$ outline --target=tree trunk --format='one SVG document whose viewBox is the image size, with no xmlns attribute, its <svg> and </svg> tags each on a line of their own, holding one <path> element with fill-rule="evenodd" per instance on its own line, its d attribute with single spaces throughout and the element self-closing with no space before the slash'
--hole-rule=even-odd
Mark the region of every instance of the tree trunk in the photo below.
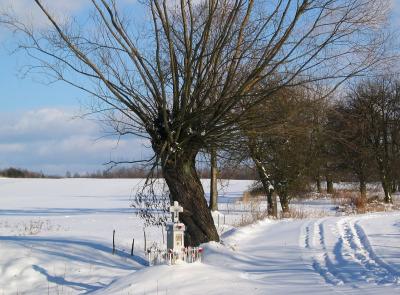
<svg viewBox="0 0 400 295">
<path fill-rule="evenodd" d="M 267 176 L 266 171 L 261 162 L 255 159 L 253 159 L 255 163 L 259 177 L 263 187 L 263 189 L 267 197 L 267 203 L 268 201 L 267 207 L 267 211 L 269 216 L 272 216 L 277 217 L 276 199 L 277 198 L 273 198 L 273 191 L 272 185 L 269 178 Z"/>
<path fill-rule="evenodd" d="M 284 192 L 280 192 L 279 195 L 279 197 L 281 205 L 282 211 L 284 214 L 289 212 L 289 202 L 287 194 Z"/>
<path fill-rule="evenodd" d="M 192 152 L 190 155 L 183 154 L 177 155 L 175 160 L 171 160 L 163 161 L 163 165 L 162 169 L 165 180 L 169 188 L 171 203 L 176 200 L 183 208 L 183 213 L 180 214 L 180 220 L 186 225 L 185 242 L 185 246 L 198 246 L 199 244 L 211 241 L 219 241 L 219 237 L 212 217 L 205 198 L 203 188 L 195 168 L 195 161 L 196 153 Z"/>
<path fill-rule="evenodd" d="M 366 200 L 367 193 L 366 184 L 365 180 L 361 180 L 360 178 L 360 194 L 362 199 Z"/>
<path fill-rule="evenodd" d="M 268 204 L 267 205 L 267 211 L 269 216 L 272 216 L 276 218 L 277 216 L 278 211 L 277 210 L 277 205 L 276 194 L 275 196 L 273 190 L 269 189 L 267 195 L 267 200 Z"/>
<path fill-rule="evenodd" d="M 387 203 L 393 203 L 392 197 L 391 194 L 391 187 L 390 182 L 385 179 L 385 177 L 383 177 L 382 181 L 382 185 L 384 192 L 384 202 Z"/>
<path fill-rule="evenodd" d="M 320 176 L 318 175 L 316 178 L 316 184 L 318 193 L 322 193 L 322 189 Z"/>
<path fill-rule="evenodd" d="M 364 200 L 366 200 L 367 194 L 366 181 L 365 177 L 363 173 L 359 173 L 359 177 L 360 191 L 361 198 Z"/>
<path fill-rule="evenodd" d="M 326 180 L 327 192 L 328 194 L 332 194 L 334 193 L 333 184 L 333 180 L 328 176 L 326 176 Z"/>
<path fill-rule="evenodd" d="M 218 175 L 217 160 L 217 155 L 215 149 L 212 149 L 211 152 L 211 161 L 210 159 L 211 165 L 210 186 L 210 196 L 209 209 L 212 211 L 217 211 L 218 209 L 218 200 L 217 179 Z"/>
<path fill-rule="evenodd" d="M 278 216 L 277 199 L 277 197 L 275 193 L 273 192 L 271 192 L 269 204 L 272 204 L 268 206 L 268 210 L 270 206 L 271 207 L 270 211 L 271 216 L 275 217 L 276 219 Z"/>
<path fill-rule="evenodd" d="M 392 191 L 391 189 L 392 193 L 396 193 L 398 189 L 397 186 L 397 184 L 395 180 L 393 180 L 392 183 Z"/>
</svg>

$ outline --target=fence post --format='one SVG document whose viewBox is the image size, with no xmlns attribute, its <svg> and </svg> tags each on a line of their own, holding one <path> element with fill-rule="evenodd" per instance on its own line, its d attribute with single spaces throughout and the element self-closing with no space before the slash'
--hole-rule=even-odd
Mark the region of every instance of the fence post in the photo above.
<svg viewBox="0 0 400 295">
<path fill-rule="evenodd" d="M 134 246 L 134 237 L 132 240 L 131 252 L 131 256 L 133 256 Z"/>
<path fill-rule="evenodd" d="M 113 245 L 112 254 L 115 254 L 115 228 L 113 231 Z"/>
<path fill-rule="evenodd" d="M 144 252 L 146 252 L 147 248 L 147 244 L 146 235 L 145 228 L 143 228 L 144 238 Z"/>
</svg>

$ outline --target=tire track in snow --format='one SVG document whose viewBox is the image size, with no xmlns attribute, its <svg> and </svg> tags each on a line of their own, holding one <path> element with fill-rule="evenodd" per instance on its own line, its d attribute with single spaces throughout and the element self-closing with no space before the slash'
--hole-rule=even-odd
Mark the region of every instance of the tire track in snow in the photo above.
<svg viewBox="0 0 400 295">
<path fill-rule="evenodd" d="M 337 225 L 340 236 L 337 245 L 340 245 L 340 247 L 335 246 L 335 250 L 334 253 L 338 260 L 343 259 L 347 264 L 352 266 L 351 272 L 347 272 L 351 276 L 352 280 L 363 281 L 374 283 L 379 285 L 384 284 L 400 284 L 400 273 L 383 261 L 376 255 L 370 244 L 366 234 L 358 222 L 354 223 L 349 219 L 343 219 L 337 223 Z"/>
<path fill-rule="evenodd" d="M 324 229 L 323 224 L 326 219 L 322 219 L 308 224 L 305 229 L 304 239 L 304 243 L 301 243 L 304 248 L 312 252 L 312 267 L 319 275 L 323 277 L 326 282 L 333 285 L 342 285 L 345 283 L 344 279 L 337 270 L 329 256 L 326 245 L 324 234 Z"/>
<path fill-rule="evenodd" d="M 369 241 L 367 236 L 364 231 L 362 227 L 356 222 L 354 225 L 355 230 L 358 236 L 360 241 L 369 254 L 369 255 L 375 262 L 394 276 L 396 277 L 397 281 L 397 283 L 400 283 L 400 271 L 397 270 L 378 257 L 374 251 Z"/>
</svg>

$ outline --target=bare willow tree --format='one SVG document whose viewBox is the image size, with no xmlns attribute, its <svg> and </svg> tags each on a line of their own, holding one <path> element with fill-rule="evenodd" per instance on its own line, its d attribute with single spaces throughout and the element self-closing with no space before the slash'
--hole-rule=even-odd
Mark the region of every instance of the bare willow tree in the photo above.
<svg viewBox="0 0 400 295">
<path fill-rule="evenodd" d="M 383 44 L 382 24 L 385 20 L 389 0 L 204 0 L 195 1 L 144 0 L 132 5 L 145 11 L 143 19 L 128 16 L 128 9 L 121 9 L 117 0 L 90 0 L 93 12 L 86 21 L 59 20 L 41 0 L 34 0 L 51 26 L 43 30 L 34 30 L 10 14 L 1 16 L 2 22 L 25 35 L 19 46 L 38 62 L 37 66 L 54 77 L 81 89 L 98 99 L 100 110 L 112 111 L 115 129 L 121 134 L 132 134 L 150 139 L 154 155 L 154 163 L 160 166 L 170 192 L 170 198 L 180 202 L 184 208 L 182 219 L 187 226 L 186 243 L 194 245 L 211 240 L 219 241 L 219 237 L 208 209 L 201 183 L 195 169 L 196 156 L 201 149 L 208 150 L 226 145 L 238 130 L 238 123 L 247 109 L 241 106 L 255 106 L 283 87 L 319 80 L 329 80 L 328 84 L 335 87 L 351 76 L 361 72 L 375 62 L 384 49 Z M 265 88 L 271 76 L 275 76 L 276 82 Z"/>
</svg>

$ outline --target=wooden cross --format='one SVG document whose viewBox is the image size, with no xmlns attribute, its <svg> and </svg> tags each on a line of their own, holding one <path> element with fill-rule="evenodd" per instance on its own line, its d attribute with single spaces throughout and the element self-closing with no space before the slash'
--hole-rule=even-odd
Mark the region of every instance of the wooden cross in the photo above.
<svg viewBox="0 0 400 295">
<path fill-rule="evenodd" d="M 172 214 L 172 218 L 174 223 L 179 223 L 179 213 L 182 212 L 183 212 L 183 207 L 179 206 L 179 203 L 176 201 L 174 201 L 174 205 L 170 207 L 170 211 Z"/>
</svg>

